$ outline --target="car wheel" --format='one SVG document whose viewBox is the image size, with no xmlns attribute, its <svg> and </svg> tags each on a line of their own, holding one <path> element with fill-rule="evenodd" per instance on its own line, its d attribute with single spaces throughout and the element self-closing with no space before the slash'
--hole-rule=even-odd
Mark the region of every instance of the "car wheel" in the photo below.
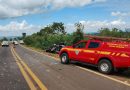
<svg viewBox="0 0 130 90">
<path fill-rule="evenodd" d="M 113 69 L 113 65 L 112 64 L 109 60 L 105 59 L 101 59 L 103 60 L 99 61 L 98 65 L 98 69 L 101 73 L 108 74 L 112 73 Z"/>
<path fill-rule="evenodd" d="M 62 65 L 63 64 L 69 64 L 69 58 L 67 53 L 62 53 L 60 57 Z"/>
</svg>

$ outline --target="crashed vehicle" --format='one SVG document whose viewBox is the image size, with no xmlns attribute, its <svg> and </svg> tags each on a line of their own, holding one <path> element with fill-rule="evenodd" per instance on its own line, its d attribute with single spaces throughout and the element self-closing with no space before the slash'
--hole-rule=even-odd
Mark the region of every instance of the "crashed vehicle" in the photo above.
<svg viewBox="0 0 130 90">
<path fill-rule="evenodd" d="M 53 44 L 53 46 L 52 46 L 47 49 L 46 48 L 46 52 L 55 53 L 59 53 L 60 50 L 64 47 L 65 47 L 65 44 L 64 43 L 61 43 L 57 44 Z"/>
<path fill-rule="evenodd" d="M 108 74 L 112 73 L 113 71 L 117 71 L 122 72 L 126 70 L 130 67 L 130 44 L 129 42 L 119 41 L 121 40 L 115 41 L 106 41 L 106 38 L 104 41 L 100 39 L 98 40 L 99 39 L 95 40 L 91 39 L 89 40 L 81 41 L 76 44 L 75 44 L 71 46 L 67 46 L 61 49 L 60 53 L 59 54 L 61 61 L 62 64 L 69 64 L 72 60 L 77 62 L 84 63 L 89 65 L 96 66 L 101 73 Z"/>
</svg>

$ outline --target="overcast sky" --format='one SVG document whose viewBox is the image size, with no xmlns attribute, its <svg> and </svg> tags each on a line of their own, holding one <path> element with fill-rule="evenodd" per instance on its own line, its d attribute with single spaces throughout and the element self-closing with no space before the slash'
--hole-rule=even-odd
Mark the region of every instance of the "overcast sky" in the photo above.
<svg viewBox="0 0 130 90">
<path fill-rule="evenodd" d="M 18 36 L 22 34 L 20 33 L 26 32 L 27 34 L 31 34 L 38 31 L 45 26 L 54 22 L 61 22 L 65 23 L 66 29 L 67 32 L 72 33 L 74 30 L 75 32 L 74 23 L 79 22 L 83 23 L 85 25 L 85 29 L 84 32 L 96 32 L 102 27 L 106 27 L 111 28 L 116 27 L 123 30 L 126 28 L 130 28 L 130 0 L 0 0 L 0 36 Z"/>
</svg>

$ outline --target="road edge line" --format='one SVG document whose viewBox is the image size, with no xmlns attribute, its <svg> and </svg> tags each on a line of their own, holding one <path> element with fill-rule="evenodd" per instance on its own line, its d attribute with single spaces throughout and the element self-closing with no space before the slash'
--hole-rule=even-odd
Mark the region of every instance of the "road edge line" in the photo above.
<svg viewBox="0 0 130 90">
<path fill-rule="evenodd" d="M 89 69 L 77 66 L 76 67 L 82 70 L 87 71 L 91 73 L 93 73 L 99 76 L 101 76 L 110 80 L 114 81 L 118 83 L 120 83 L 127 86 L 130 86 L 130 84 L 117 79 L 110 77 L 100 73 L 90 70 Z M 42 55 L 47 56 L 56 60 L 57 62 L 57 60 L 60 61 L 60 59 L 47 55 L 46 55 L 43 53 L 41 53 L 37 51 L 31 49 L 21 45 L 23 48 L 33 51 Z"/>
<path fill-rule="evenodd" d="M 130 84 L 126 82 L 124 82 L 120 80 L 110 77 L 100 73 L 87 69 L 82 67 L 76 66 L 77 67 L 85 71 L 87 71 L 95 74 L 99 76 L 101 76 L 110 80 L 123 84 L 127 86 L 130 86 Z"/>
</svg>

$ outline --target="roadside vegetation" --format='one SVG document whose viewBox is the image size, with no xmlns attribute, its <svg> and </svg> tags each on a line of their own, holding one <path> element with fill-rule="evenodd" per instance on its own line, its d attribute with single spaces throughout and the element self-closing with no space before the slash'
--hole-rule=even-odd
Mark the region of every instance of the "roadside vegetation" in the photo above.
<svg viewBox="0 0 130 90">
<path fill-rule="evenodd" d="M 24 38 L 24 41 L 26 45 L 37 48 L 41 49 L 45 49 L 53 45 L 53 44 L 57 44 L 61 42 L 63 42 L 67 45 L 71 45 L 78 42 L 78 41 L 86 39 L 85 40 L 88 38 L 84 38 L 84 32 L 83 34 L 84 27 L 85 26 L 80 23 L 76 23 L 75 26 L 76 31 L 72 33 L 71 34 L 66 32 L 65 29 L 64 23 L 60 22 L 55 22 L 43 28 L 38 32 Z M 113 28 L 112 29 L 106 28 L 100 28 L 102 29 L 98 30 L 98 34 L 97 32 L 96 35 L 101 36 L 115 37 L 124 38 L 129 38 L 130 36 L 130 32 L 119 30 L 121 29 Z"/>
<path fill-rule="evenodd" d="M 76 32 L 74 32 L 71 34 L 67 33 L 65 30 L 64 24 L 61 21 L 60 23 L 54 22 L 54 23 L 47 26 L 40 30 L 40 32 L 35 33 L 30 36 L 25 37 L 24 40 L 25 44 L 30 46 L 33 47 L 43 49 L 45 49 L 53 45 L 53 44 L 57 44 L 63 42 L 67 45 L 72 45 L 72 44 L 77 42 L 85 38 L 83 36 L 83 32 L 84 26 L 80 23 L 76 23 L 75 26 L 76 30 L 77 28 Z"/>
<path fill-rule="evenodd" d="M 101 28 L 98 32 L 99 34 L 97 35 L 102 36 L 112 37 L 123 38 L 130 38 L 130 32 L 126 31 L 128 30 L 124 31 L 116 28 L 108 29 L 110 28 Z"/>
</svg>

